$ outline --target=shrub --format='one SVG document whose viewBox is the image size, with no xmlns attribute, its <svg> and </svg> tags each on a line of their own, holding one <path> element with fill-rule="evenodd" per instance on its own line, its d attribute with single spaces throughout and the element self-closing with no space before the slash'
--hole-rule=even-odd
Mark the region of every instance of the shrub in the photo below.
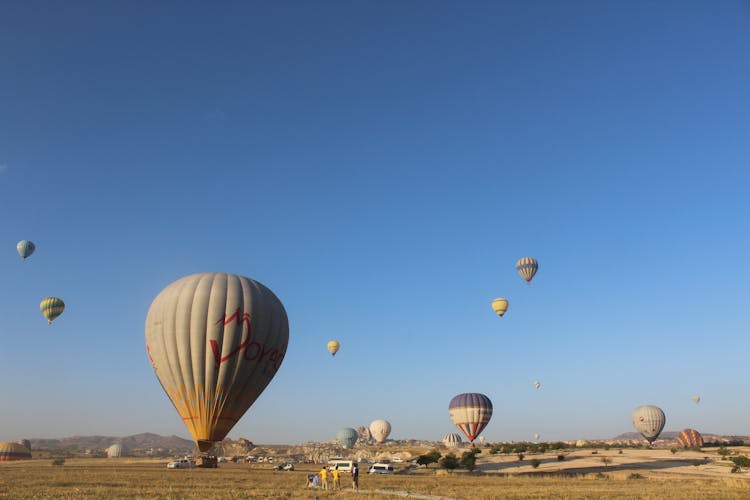
<svg viewBox="0 0 750 500">
<path fill-rule="evenodd" d="M 52 461 L 52 465 L 59 466 L 60 466 L 64 465 L 65 461 L 65 459 L 63 458 L 57 458 Z"/>
<path fill-rule="evenodd" d="M 537 459 L 533 459 L 530 461 L 530 465 L 535 469 L 539 467 L 541 463 L 541 460 Z"/>
<path fill-rule="evenodd" d="M 635 480 L 641 479 L 645 479 L 645 477 L 639 473 L 631 473 L 628 477 L 628 479 Z"/>
<path fill-rule="evenodd" d="M 561 454 L 557 455 L 557 460 L 560 461 L 564 461 L 565 459 L 565 455 Z"/>
<path fill-rule="evenodd" d="M 692 461 L 691 459 L 691 464 L 696 467 L 702 465 L 707 462 L 699 459 L 693 459 Z"/>
<path fill-rule="evenodd" d="M 523 460 L 525 456 L 523 453 L 519 453 L 517 454 L 518 460 L 519 461 L 523 461 Z"/>
<path fill-rule="evenodd" d="M 597 452 L 599 451 L 595 450 L 590 453 L 593 455 L 595 455 L 599 453 Z"/>
<path fill-rule="evenodd" d="M 449 453 L 442 458 L 439 463 L 443 468 L 451 470 L 458 468 L 459 462 L 457 458 L 453 453 Z"/>
<path fill-rule="evenodd" d="M 618 449 L 618 454 L 623 454 L 623 450 L 621 448 L 619 451 Z"/>
<path fill-rule="evenodd" d="M 740 456 L 731 458 L 731 460 L 735 465 L 736 468 L 738 468 L 738 472 L 742 470 L 743 468 L 747 468 L 750 467 L 750 458 L 742 455 Z"/>
<path fill-rule="evenodd" d="M 674 447 L 673 447 L 669 449 L 672 454 L 676 454 L 678 451 L 678 449 Z"/>
<path fill-rule="evenodd" d="M 464 452 L 460 460 L 460 465 L 464 467 L 470 471 L 473 471 L 476 467 L 476 458 L 477 450 L 475 449 L 470 451 Z"/>
</svg>

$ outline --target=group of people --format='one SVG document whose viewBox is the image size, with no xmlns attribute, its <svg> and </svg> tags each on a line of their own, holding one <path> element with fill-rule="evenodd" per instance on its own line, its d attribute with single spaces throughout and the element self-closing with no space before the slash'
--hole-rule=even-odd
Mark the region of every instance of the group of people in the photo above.
<svg viewBox="0 0 750 500">
<path fill-rule="evenodd" d="M 324 466 L 317 475 L 315 474 L 307 474 L 307 487 L 321 487 L 325 490 L 341 490 L 340 479 L 341 472 L 337 465 L 329 469 Z M 357 464 L 354 464 L 351 469 L 352 487 L 354 490 L 358 490 L 359 469 Z M 329 482 L 329 475 L 330 477 L 330 485 Z"/>
</svg>

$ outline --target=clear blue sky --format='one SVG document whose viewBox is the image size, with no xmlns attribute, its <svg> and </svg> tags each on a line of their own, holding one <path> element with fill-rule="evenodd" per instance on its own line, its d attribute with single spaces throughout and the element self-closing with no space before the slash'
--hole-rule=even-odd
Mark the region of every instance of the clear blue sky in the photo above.
<svg viewBox="0 0 750 500">
<path fill-rule="evenodd" d="M 188 434 L 153 374 L 145 353 L 144 324 L 149 304 L 165 285 L 194 272 L 223 271 L 250 276 L 269 286 L 285 304 L 290 320 L 290 343 L 284 364 L 265 392 L 230 434 L 266 444 L 333 439 L 338 428 L 388 418 L 395 438 L 437 439 L 455 429 L 446 411 L 451 397 L 460 392 L 484 392 L 494 401 L 495 413 L 484 435 L 490 440 L 606 438 L 631 430 L 630 413 L 638 404 L 658 404 L 667 414 L 667 430 L 694 427 L 707 432 L 749 434 L 747 387 L 750 303 L 750 3 L 727 1 L 450 2 L 446 1 L 192 2 L 5 1 L 0 6 L 0 300 L 0 440 L 94 434 Z M 49 327 L 37 306 L 47 295 L 63 297 L 68 309 Z M 514 261 L 527 254 L 538 258 L 541 267 L 530 288 L 515 273 Z M 20 238 L 35 241 L 37 252 L 24 263 L 14 249 Z M 511 300 L 505 319 L 494 316 L 489 302 L 499 295 Z M 343 344 L 335 359 L 325 349 L 330 338 Z"/>
</svg>

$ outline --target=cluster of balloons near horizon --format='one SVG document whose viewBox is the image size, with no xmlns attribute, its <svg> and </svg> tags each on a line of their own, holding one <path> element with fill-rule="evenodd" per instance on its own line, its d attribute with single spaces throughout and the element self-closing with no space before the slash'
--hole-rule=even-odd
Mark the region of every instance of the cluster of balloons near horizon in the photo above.
<svg viewBox="0 0 750 500">
<path fill-rule="evenodd" d="M 390 434 L 391 430 L 391 425 L 388 421 L 381 419 L 372 421 L 369 427 L 370 434 L 375 441 L 379 444 L 382 444 Z M 353 448 L 359 437 L 358 432 L 353 428 L 347 427 L 341 429 L 337 432 L 336 439 L 339 444 L 345 448 Z"/>
<path fill-rule="evenodd" d="M 45 297 L 40 303 L 40 309 L 47 320 L 49 325 L 50 323 L 64 312 L 65 305 L 62 299 L 55 297 Z M 28 240 L 22 240 L 17 243 L 16 247 L 17 251 L 24 261 L 31 255 L 33 254 L 36 248 L 35 244 Z"/>
</svg>

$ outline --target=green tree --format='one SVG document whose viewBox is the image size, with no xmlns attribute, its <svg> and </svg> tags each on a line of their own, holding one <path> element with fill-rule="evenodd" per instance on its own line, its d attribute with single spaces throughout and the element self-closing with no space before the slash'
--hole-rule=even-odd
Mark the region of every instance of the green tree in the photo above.
<svg viewBox="0 0 750 500">
<path fill-rule="evenodd" d="M 454 453 L 449 453 L 442 458 L 439 463 L 443 468 L 451 470 L 455 469 L 459 467 L 459 461 Z"/>
<path fill-rule="evenodd" d="M 417 463 L 420 465 L 424 465 L 429 468 L 429 464 L 436 463 L 441 459 L 441 455 L 436 449 L 426 454 L 420 455 L 417 459 Z"/>
<path fill-rule="evenodd" d="M 475 470 L 476 466 L 476 456 L 479 452 L 475 449 L 473 450 L 464 452 L 460 460 L 460 465 L 465 468 L 471 471 Z"/>
<path fill-rule="evenodd" d="M 541 460 L 535 458 L 530 461 L 530 465 L 535 469 L 539 467 L 541 463 Z"/>
<path fill-rule="evenodd" d="M 731 461 L 735 464 L 736 472 L 740 472 L 744 468 L 750 468 L 750 458 L 745 456 L 741 455 L 736 457 L 731 458 Z"/>
</svg>

